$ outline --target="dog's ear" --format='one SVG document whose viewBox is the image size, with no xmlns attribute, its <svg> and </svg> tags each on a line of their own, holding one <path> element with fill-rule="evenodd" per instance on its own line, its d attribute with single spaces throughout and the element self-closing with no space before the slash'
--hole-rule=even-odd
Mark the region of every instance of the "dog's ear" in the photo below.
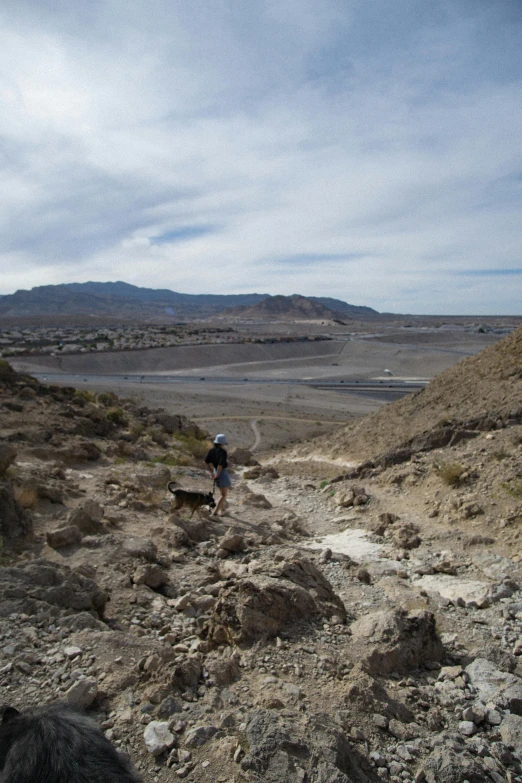
<svg viewBox="0 0 522 783">
<path fill-rule="evenodd" d="M 12 720 L 16 717 L 21 714 L 16 708 L 6 705 L 0 708 L 1 722 L 3 724 L 7 723 Z"/>
</svg>

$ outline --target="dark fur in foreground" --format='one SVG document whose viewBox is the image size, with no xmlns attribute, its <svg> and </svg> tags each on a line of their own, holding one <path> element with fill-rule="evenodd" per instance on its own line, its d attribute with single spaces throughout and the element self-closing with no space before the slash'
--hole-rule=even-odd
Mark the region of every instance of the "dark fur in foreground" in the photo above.
<svg viewBox="0 0 522 783">
<path fill-rule="evenodd" d="M 22 713 L 11 707 L 0 708 L 0 783 L 141 783 L 141 779 L 122 755 L 118 753 L 93 720 L 80 712 L 61 704 L 56 704 L 45 707 L 32 709 Z"/>
<path fill-rule="evenodd" d="M 213 509 L 216 505 L 216 504 L 212 493 L 193 492 L 180 489 L 172 489 L 172 481 L 168 486 L 169 489 L 176 498 L 173 508 L 176 510 L 180 510 L 185 506 L 192 509 L 190 517 L 191 519 L 194 513 L 194 512 L 204 506 L 208 506 Z"/>
</svg>

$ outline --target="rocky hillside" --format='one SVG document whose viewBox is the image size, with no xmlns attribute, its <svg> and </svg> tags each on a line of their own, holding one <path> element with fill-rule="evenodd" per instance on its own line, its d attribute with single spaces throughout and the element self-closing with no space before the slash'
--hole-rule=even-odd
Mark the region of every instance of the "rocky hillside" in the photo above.
<svg viewBox="0 0 522 783">
<path fill-rule="evenodd" d="M 278 295 L 266 297 L 254 305 L 230 308 L 223 311 L 222 316 L 258 320 L 320 320 L 327 321 L 359 317 L 363 318 L 379 314 L 370 308 L 350 305 L 342 301 L 328 298 L 308 297 L 297 295 L 287 296 Z"/>
<path fill-rule="evenodd" d="M 522 416 L 522 327 L 518 327 L 514 332 L 475 356 L 466 359 L 439 375 L 424 389 L 383 408 L 370 416 L 347 426 L 334 436 L 314 444 L 314 452 L 329 459 L 343 459 L 349 462 L 378 458 L 388 452 L 403 450 L 404 457 L 410 451 L 424 450 L 449 443 L 456 433 L 494 429 L 500 423 L 513 419 L 519 421 Z M 309 453 L 311 448 L 307 447 L 296 452 Z"/>
<path fill-rule="evenodd" d="M 169 478 L 185 489 L 208 490 L 209 481 L 200 461 L 202 434 L 188 421 L 111 397 L 43 386 L 1 365 L 0 516 L 3 540 L 0 567 L 0 695 L 15 706 L 62 700 L 87 708 L 116 747 L 128 753 L 147 783 L 188 782 L 393 783 L 522 783 L 522 539 L 522 426 L 515 415 L 491 416 L 494 425 L 394 462 L 370 463 L 329 480 L 313 474 L 304 460 L 259 466 L 248 452 L 233 454 L 233 488 L 224 518 L 173 513 L 165 484 Z M 403 432 L 385 447 L 397 451 Z"/>
</svg>

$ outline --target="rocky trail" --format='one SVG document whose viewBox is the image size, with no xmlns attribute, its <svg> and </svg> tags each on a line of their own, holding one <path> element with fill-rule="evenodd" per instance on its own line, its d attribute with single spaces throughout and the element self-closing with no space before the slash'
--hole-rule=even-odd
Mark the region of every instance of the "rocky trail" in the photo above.
<svg viewBox="0 0 522 783">
<path fill-rule="evenodd" d="M 443 783 L 522 782 L 522 482 L 522 422 L 513 414 L 451 442 L 387 462 L 363 463 L 352 469 L 319 462 L 286 460 L 285 452 L 261 465 L 245 450 L 232 453 L 234 489 L 224 518 L 172 513 L 167 480 L 189 490 L 208 490 L 208 476 L 195 453 L 204 440 L 190 421 L 105 397 L 90 400 L 72 390 L 51 389 L 6 371 L 1 383 L 0 476 L 0 701 L 17 707 L 63 700 L 88 709 L 119 750 L 129 754 L 145 781 L 316 783 L 372 783 L 376 781 Z M 349 466 L 350 453 L 339 454 Z"/>
</svg>

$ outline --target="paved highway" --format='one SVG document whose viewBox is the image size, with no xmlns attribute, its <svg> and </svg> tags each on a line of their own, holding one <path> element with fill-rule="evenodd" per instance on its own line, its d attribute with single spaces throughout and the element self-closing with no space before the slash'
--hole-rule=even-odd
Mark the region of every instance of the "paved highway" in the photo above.
<svg viewBox="0 0 522 783">
<path fill-rule="evenodd" d="M 52 384 L 69 385 L 75 386 L 80 383 L 128 384 L 203 384 L 236 385 L 250 384 L 271 385 L 301 385 L 317 388 L 350 392 L 369 393 L 375 392 L 396 393 L 402 395 L 415 391 L 424 387 L 429 382 L 422 380 L 409 381 L 388 379 L 384 380 L 343 380 L 299 379 L 256 379 L 209 376 L 159 375 L 145 375 L 129 374 L 125 375 L 91 374 L 39 373 L 33 375 L 40 381 Z"/>
</svg>

